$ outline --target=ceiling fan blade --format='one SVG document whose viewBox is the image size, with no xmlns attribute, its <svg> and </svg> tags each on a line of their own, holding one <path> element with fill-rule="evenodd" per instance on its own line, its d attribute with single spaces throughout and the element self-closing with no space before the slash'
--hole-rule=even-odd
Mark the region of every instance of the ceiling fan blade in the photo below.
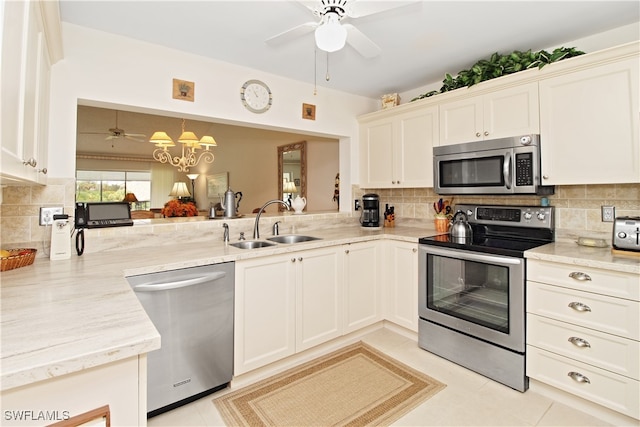
<svg viewBox="0 0 640 427">
<path fill-rule="evenodd" d="M 79 132 L 79 134 L 86 135 L 110 135 L 110 133 L 108 132 Z"/>
<path fill-rule="evenodd" d="M 145 140 L 137 138 L 138 137 L 133 137 L 134 134 L 128 134 L 124 136 L 127 139 L 132 140 L 138 142 L 146 142 Z M 143 134 L 142 136 L 144 136 Z"/>
<path fill-rule="evenodd" d="M 126 133 L 125 136 L 128 137 L 135 137 L 146 138 L 146 136 L 145 134 L 135 133 Z"/>
<path fill-rule="evenodd" d="M 307 22 L 276 35 L 264 41 L 268 44 L 273 45 L 278 45 L 286 43 L 294 40 L 307 34 L 312 32 L 319 24 L 315 22 Z"/>
<path fill-rule="evenodd" d="M 347 38 L 346 42 L 356 50 L 361 55 L 366 58 L 372 58 L 379 55 L 381 51 L 380 47 L 376 44 L 359 30 L 351 24 L 343 24 L 343 26 L 347 31 Z"/>
<path fill-rule="evenodd" d="M 402 7 L 419 2 L 419 0 L 393 1 L 374 1 L 352 0 L 348 8 L 349 12 L 347 12 L 348 16 L 352 18 L 358 18 L 371 15 Z"/>
<path fill-rule="evenodd" d="M 117 135 L 110 135 L 105 138 L 105 140 L 110 140 L 117 139 L 121 136 Z"/>
</svg>

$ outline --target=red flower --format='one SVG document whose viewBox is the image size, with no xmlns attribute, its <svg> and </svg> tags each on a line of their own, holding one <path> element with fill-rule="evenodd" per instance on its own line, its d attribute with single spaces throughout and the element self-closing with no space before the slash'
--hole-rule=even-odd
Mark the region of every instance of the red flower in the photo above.
<svg viewBox="0 0 640 427">
<path fill-rule="evenodd" d="M 162 210 L 162 214 L 166 217 L 184 217 L 197 216 L 198 212 L 197 207 L 191 202 L 183 202 L 179 200 L 175 199 L 167 202 Z"/>
</svg>

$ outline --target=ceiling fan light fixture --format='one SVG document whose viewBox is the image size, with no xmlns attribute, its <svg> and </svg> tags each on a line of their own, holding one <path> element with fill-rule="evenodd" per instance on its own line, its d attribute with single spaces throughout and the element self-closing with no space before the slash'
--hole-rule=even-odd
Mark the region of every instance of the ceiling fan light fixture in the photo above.
<svg viewBox="0 0 640 427">
<path fill-rule="evenodd" d="M 347 31 L 340 23 L 340 19 L 338 15 L 332 12 L 325 14 L 321 23 L 315 31 L 315 39 L 317 47 L 322 50 L 328 52 L 334 52 L 343 48 L 346 42 L 347 35 Z"/>
</svg>

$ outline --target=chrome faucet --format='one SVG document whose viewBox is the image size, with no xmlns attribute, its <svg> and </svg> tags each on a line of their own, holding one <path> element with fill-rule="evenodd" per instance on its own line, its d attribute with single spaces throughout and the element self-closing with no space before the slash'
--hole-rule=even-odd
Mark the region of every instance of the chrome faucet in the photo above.
<svg viewBox="0 0 640 427">
<path fill-rule="evenodd" d="M 225 242 L 229 242 L 230 240 L 229 231 L 229 227 L 227 223 L 223 223 L 222 226 L 224 228 L 223 237 L 223 241 Z"/>
<path fill-rule="evenodd" d="M 257 214 L 254 226 L 253 236 L 254 240 L 259 238 L 259 219 L 265 208 L 271 204 L 275 203 L 279 203 L 286 207 L 288 211 L 289 209 L 290 211 L 290 206 L 285 202 L 281 200 L 275 199 L 274 199 L 265 203 L 260 209 Z"/>
<path fill-rule="evenodd" d="M 272 233 L 275 236 L 279 235 L 279 225 L 281 222 L 282 221 L 277 221 L 273 224 Z"/>
</svg>

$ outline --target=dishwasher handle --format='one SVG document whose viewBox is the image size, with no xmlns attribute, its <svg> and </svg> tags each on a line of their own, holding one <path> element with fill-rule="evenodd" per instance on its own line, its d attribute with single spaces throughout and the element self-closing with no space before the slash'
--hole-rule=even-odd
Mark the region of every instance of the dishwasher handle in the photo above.
<svg viewBox="0 0 640 427">
<path fill-rule="evenodd" d="M 204 276 L 191 279 L 161 283 L 145 284 L 141 284 L 134 287 L 133 290 L 137 292 L 152 292 L 159 291 L 176 289 L 200 284 L 211 281 L 214 281 L 225 277 L 227 273 L 221 272 L 217 272 Z"/>
</svg>

